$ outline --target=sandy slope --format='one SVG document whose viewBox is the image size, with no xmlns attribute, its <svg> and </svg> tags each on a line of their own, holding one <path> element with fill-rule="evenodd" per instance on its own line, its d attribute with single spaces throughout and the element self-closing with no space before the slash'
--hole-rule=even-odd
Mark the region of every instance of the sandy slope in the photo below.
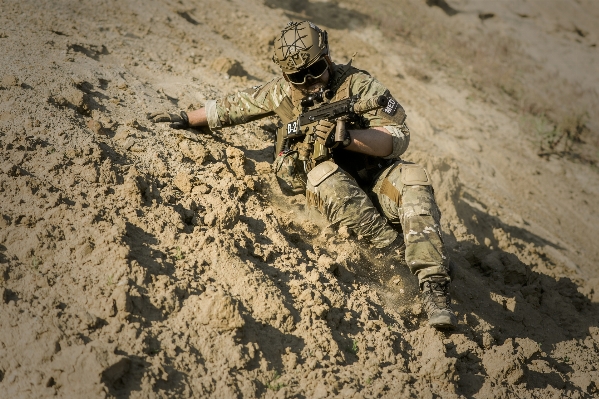
<svg viewBox="0 0 599 399">
<path fill-rule="evenodd" d="M 520 127 L 518 114 L 500 98 L 485 101 L 468 82 L 422 60 L 422 50 L 407 41 L 393 40 L 373 22 L 396 2 L 261 1 L 0 1 L 0 38 L 0 390 L 8 397 L 391 397 L 596 397 L 599 393 L 599 247 L 595 242 L 599 232 L 599 174 L 594 166 L 555 157 L 538 158 L 534 138 Z M 344 231 L 339 233 L 304 212 L 303 197 L 284 198 L 270 172 L 272 120 L 212 133 L 179 132 L 147 123 L 146 111 L 198 107 L 204 100 L 268 81 L 276 72 L 270 62 L 271 40 L 289 19 L 304 16 L 329 29 L 336 61 L 345 62 L 358 50 L 354 63 L 385 82 L 407 110 L 413 139 L 405 158 L 425 164 L 433 176 L 454 269 L 453 295 L 461 326 L 453 333 L 441 333 L 427 327 L 417 299 L 414 279 Z M 431 1 L 432 7 L 416 0 L 400 2 L 455 30 L 495 30 L 511 35 L 549 68 L 595 91 L 592 63 L 597 59 L 597 10 L 592 1 L 552 1 L 561 7 L 558 14 L 542 2 Z M 574 21 L 583 35 L 570 31 L 546 35 L 555 22 Z M 244 70 L 234 77 L 223 73 L 224 58 L 239 60 Z M 480 13 L 496 14 L 481 22 Z"/>
</svg>

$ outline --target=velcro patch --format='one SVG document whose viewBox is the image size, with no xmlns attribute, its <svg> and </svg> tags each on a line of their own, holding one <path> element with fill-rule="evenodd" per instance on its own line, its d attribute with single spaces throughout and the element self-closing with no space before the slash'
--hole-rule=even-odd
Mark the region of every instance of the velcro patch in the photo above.
<svg viewBox="0 0 599 399">
<path fill-rule="evenodd" d="M 379 111 L 381 111 L 380 115 L 384 118 L 389 120 L 395 124 L 400 125 L 404 123 L 406 118 L 406 115 L 404 110 L 397 100 L 394 99 L 387 90 L 383 95 L 387 97 L 388 101 L 386 106 Z"/>
<path fill-rule="evenodd" d="M 432 183 L 430 178 L 426 169 L 419 165 L 413 164 L 409 164 L 407 165 L 402 165 L 401 174 L 401 180 L 404 185 L 431 185 Z"/>
<path fill-rule="evenodd" d="M 388 102 L 386 107 L 382 109 L 382 113 L 383 112 L 390 116 L 394 116 L 396 114 L 399 107 L 399 103 L 393 98 L 389 96 L 388 101 Z"/>
<path fill-rule="evenodd" d="M 293 121 L 287 124 L 287 136 L 295 136 L 298 132 L 299 128 L 298 123 L 297 121 Z"/>
</svg>

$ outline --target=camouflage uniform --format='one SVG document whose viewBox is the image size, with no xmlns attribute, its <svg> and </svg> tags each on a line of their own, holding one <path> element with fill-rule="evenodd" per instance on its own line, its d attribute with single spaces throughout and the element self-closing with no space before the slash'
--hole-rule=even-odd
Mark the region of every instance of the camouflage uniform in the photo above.
<svg viewBox="0 0 599 399">
<path fill-rule="evenodd" d="M 292 151 L 283 151 L 275 157 L 274 167 L 280 182 L 292 192 L 305 191 L 308 206 L 318 209 L 329 221 L 347 227 L 358 235 L 369 240 L 375 247 L 384 248 L 405 239 L 405 261 L 421 283 L 434 276 L 449 281 L 448 265 L 440 230 L 440 214 L 436 205 L 429 175 L 422 167 L 400 160 L 400 156 L 407 148 L 410 136 L 409 131 L 402 118 L 390 116 L 378 109 L 364 114 L 359 126 L 350 126 L 349 129 L 384 127 L 393 135 L 393 150 L 389 156 L 378 158 L 341 149 L 333 151 L 332 159 L 321 162 L 306 174 L 301 162 L 301 143 Z M 296 119 L 301 112 L 300 103 L 304 95 L 281 77 L 275 79 L 264 85 L 233 94 L 217 101 L 209 101 L 206 106 L 209 127 L 213 129 L 240 124 L 271 115 L 278 115 L 284 123 Z M 390 93 L 384 86 L 365 72 L 348 65 L 333 65 L 329 87 L 335 95 L 331 101 L 335 101 L 357 94 L 363 99 Z"/>
</svg>

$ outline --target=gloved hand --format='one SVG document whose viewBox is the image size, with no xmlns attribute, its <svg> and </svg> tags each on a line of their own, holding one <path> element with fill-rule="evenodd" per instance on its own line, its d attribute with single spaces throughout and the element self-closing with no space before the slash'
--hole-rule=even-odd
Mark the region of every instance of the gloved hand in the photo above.
<svg viewBox="0 0 599 399">
<path fill-rule="evenodd" d="M 147 114 L 147 118 L 154 123 L 165 122 L 172 122 L 168 127 L 175 129 L 186 129 L 190 127 L 188 117 L 185 111 L 181 111 L 180 115 L 172 114 L 167 112 L 161 111 L 156 112 L 152 112 Z"/>
<path fill-rule="evenodd" d="M 334 132 L 330 133 L 325 142 L 324 146 L 332 149 L 339 148 L 339 149 L 347 147 L 351 142 L 351 138 L 349 132 L 346 127 L 346 120 L 342 118 L 339 118 L 336 123 Z"/>
<path fill-rule="evenodd" d="M 326 120 L 320 120 L 314 127 L 313 129 L 315 134 L 326 142 L 328 138 L 332 135 L 336 126 L 337 125 L 333 122 Z"/>
</svg>

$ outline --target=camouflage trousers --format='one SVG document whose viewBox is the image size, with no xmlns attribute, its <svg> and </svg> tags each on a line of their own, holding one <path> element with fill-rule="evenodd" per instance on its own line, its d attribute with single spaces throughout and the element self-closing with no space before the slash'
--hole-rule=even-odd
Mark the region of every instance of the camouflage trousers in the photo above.
<svg viewBox="0 0 599 399">
<path fill-rule="evenodd" d="M 402 230 L 405 244 L 405 260 L 412 273 L 418 277 L 420 284 L 432 276 L 445 277 L 449 282 L 448 263 L 440 228 L 440 212 L 435 202 L 430 177 L 423 167 L 403 161 L 398 161 L 388 167 L 381 173 L 368 193 L 363 190 L 352 177 L 332 162 L 326 161 L 314 168 L 308 175 L 306 194 L 308 207 L 316 208 L 330 223 L 345 226 L 356 234 L 368 240 L 377 248 L 391 248 Z"/>
</svg>

